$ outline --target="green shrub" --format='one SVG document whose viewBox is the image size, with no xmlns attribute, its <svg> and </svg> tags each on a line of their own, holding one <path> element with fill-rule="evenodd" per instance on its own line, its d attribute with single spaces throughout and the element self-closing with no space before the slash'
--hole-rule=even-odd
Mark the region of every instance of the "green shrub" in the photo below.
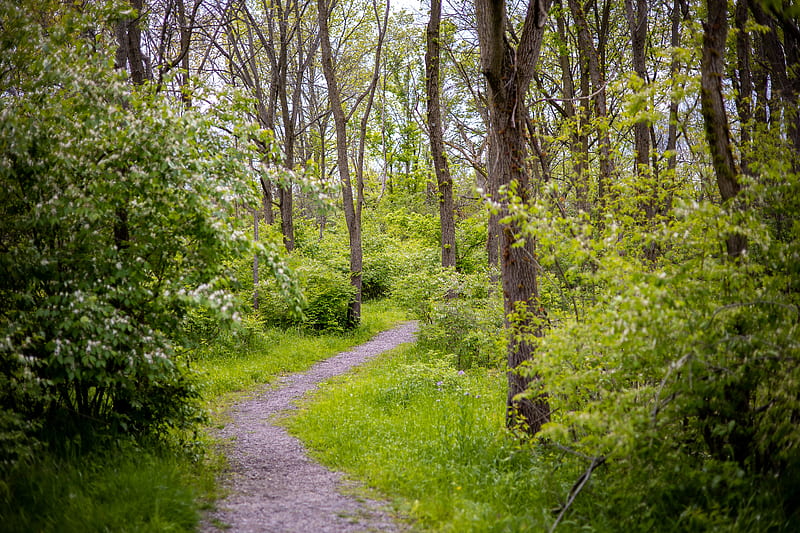
<svg viewBox="0 0 800 533">
<path fill-rule="evenodd" d="M 341 332 L 352 327 L 348 322 L 348 307 L 354 296 L 355 288 L 350 284 L 349 275 L 320 261 L 297 255 L 290 259 L 289 263 L 296 277 L 299 289 L 303 297 L 297 313 L 294 307 L 294 300 L 276 287 L 274 281 L 270 280 L 261 285 L 259 314 L 267 324 L 286 327 L 300 326 L 311 331 Z"/>
<path fill-rule="evenodd" d="M 348 308 L 355 295 L 355 290 L 346 274 L 335 270 L 321 263 L 309 260 L 304 260 L 297 270 L 306 301 L 303 308 L 304 318 L 302 323 L 304 327 L 316 331 L 343 331 L 353 326 L 348 321 Z"/>
<path fill-rule="evenodd" d="M 39 436 L 58 441 L 101 433 L 157 434 L 196 423 L 195 392 L 185 364 L 175 354 L 181 340 L 181 322 L 189 307 L 203 306 L 221 320 L 231 319 L 236 304 L 228 293 L 226 258 L 257 253 L 232 220 L 233 200 L 258 201 L 244 184 L 257 182 L 247 165 L 253 155 L 233 148 L 245 145 L 222 133 L 223 129 L 240 132 L 243 137 L 269 140 L 248 124 L 233 124 L 232 114 L 212 107 L 200 113 L 183 110 L 165 96 L 131 88 L 113 68 L 109 52 L 116 47 L 95 30 L 99 20 L 111 26 L 115 15 L 91 3 L 83 12 L 65 7 L 53 21 L 33 10 L 53 6 L 1 0 L 0 24 L 4 29 L 0 59 L 0 77 L 0 178 L 4 193 L 0 199 L 0 368 L 5 381 L 0 388 L 0 410 L 5 428 L 24 429 L 14 422 L 16 416 L 38 423 Z M 0 455 L 11 457 L 16 446 L 12 443 Z"/>
<path fill-rule="evenodd" d="M 676 213 L 677 219 L 662 231 L 660 246 L 669 256 L 656 270 L 644 271 L 630 258 L 617 253 L 596 257 L 596 285 L 608 287 L 595 306 L 588 308 L 581 320 L 566 320 L 543 339 L 532 371 L 537 372 L 554 411 L 553 422 L 544 428 L 542 437 L 590 458 L 606 457 L 604 469 L 576 502 L 575 517 L 579 523 L 593 516 L 598 529 L 644 531 L 795 531 L 800 525 L 800 493 L 797 482 L 800 471 L 800 394 L 800 307 L 799 290 L 800 224 L 794 219 L 791 232 L 785 232 L 785 220 L 775 220 L 768 212 L 796 213 L 800 207 L 800 176 L 768 169 L 740 193 L 739 205 L 723 208 L 710 202 L 683 205 Z M 725 238 L 733 232 L 747 236 L 747 253 L 734 261 L 724 253 Z"/>
<path fill-rule="evenodd" d="M 458 369 L 466 369 L 474 366 L 493 367 L 501 365 L 505 355 L 505 336 L 503 330 L 503 305 L 498 287 L 491 283 L 485 274 L 465 275 L 454 270 L 440 268 L 435 270 L 421 271 L 409 274 L 397 282 L 393 298 L 421 322 L 418 337 L 420 346 L 426 350 L 433 350 L 442 354 L 453 354 Z"/>
</svg>

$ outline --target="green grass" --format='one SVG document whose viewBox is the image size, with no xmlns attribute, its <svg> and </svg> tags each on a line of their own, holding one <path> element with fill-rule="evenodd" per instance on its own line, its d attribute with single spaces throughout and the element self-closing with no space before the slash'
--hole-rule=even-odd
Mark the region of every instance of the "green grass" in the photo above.
<svg viewBox="0 0 800 533">
<path fill-rule="evenodd" d="M 418 529 L 434 531 L 544 531 L 556 516 L 552 511 L 577 477 L 577 471 L 566 467 L 553 471 L 558 462 L 541 449 L 519 443 L 504 430 L 505 378 L 503 372 L 478 369 L 459 374 L 449 362 L 432 360 L 412 346 L 404 346 L 347 376 L 334 380 L 335 386 L 321 388 L 299 413 L 287 421 L 290 430 L 309 445 L 318 459 L 333 468 L 342 470 L 365 482 L 393 501 L 400 512 L 408 516 Z"/>
<path fill-rule="evenodd" d="M 10 474 L 0 477 L 0 532 L 187 532 L 196 530 L 201 508 L 216 497 L 215 477 L 225 461 L 212 453 L 198 453 L 196 447 L 191 450 L 141 444 L 136 446 L 118 445 L 112 449 L 85 454 L 40 454 L 33 464 L 20 465 Z M 193 366 L 200 371 L 199 383 L 204 403 L 213 411 L 260 385 L 271 381 L 279 374 L 305 370 L 318 361 L 366 341 L 378 332 L 389 328 L 403 319 L 402 313 L 385 302 L 371 302 L 364 305 L 362 325 L 354 331 L 340 335 L 309 335 L 296 330 L 241 330 L 237 336 L 225 338 L 199 355 Z M 200 452 L 208 445 L 200 443 Z"/>
<path fill-rule="evenodd" d="M 74 533 L 109 531 L 144 532 L 194 531 L 199 521 L 199 503 L 213 486 L 213 475 L 192 462 L 185 455 L 171 451 L 126 447 L 109 452 L 59 459 L 52 456 L 39 457 L 36 463 L 17 470 L 0 484 L 0 530 L 8 532 L 55 532 Z"/>
</svg>

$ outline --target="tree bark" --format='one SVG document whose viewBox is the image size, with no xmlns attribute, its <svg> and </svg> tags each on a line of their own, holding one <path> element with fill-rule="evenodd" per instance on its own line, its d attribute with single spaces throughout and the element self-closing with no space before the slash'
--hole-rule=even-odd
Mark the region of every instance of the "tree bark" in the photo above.
<svg viewBox="0 0 800 533">
<path fill-rule="evenodd" d="M 572 174 L 570 178 L 575 192 L 577 212 L 590 212 L 589 191 L 589 185 L 587 181 L 587 174 L 589 155 L 588 137 L 586 133 L 586 124 L 588 120 L 588 99 L 589 89 L 587 76 L 582 76 L 581 91 L 581 100 L 577 110 L 574 102 L 576 94 L 568 46 L 567 25 L 561 5 L 561 0 L 557 0 L 558 8 L 556 18 L 556 23 L 560 44 L 559 63 L 561 70 L 562 90 L 564 101 L 563 109 L 566 117 L 572 124 L 570 131 L 570 157 L 572 161 Z"/>
<path fill-rule="evenodd" d="M 355 208 L 357 220 L 361 221 L 361 213 L 364 203 L 364 166 L 367 132 L 368 124 L 375 96 L 380 78 L 381 64 L 381 58 L 384 40 L 388 26 L 388 20 L 390 9 L 390 1 L 386 0 L 382 17 L 378 9 L 377 0 L 373 0 L 372 4 L 378 27 L 378 36 L 375 48 L 375 56 L 372 75 L 369 86 L 363 95 L 365 99 L 364 110 L 359 125 L 358 149 L 356 160 L 356 204 Z"/>
<path fill-rule="evenodd" d="M 740 141 L 742 149 L 741 164 L 743 172 L 747 175 L 751 172 L 747 153 L 751 139 L 752 101 L 753 86 L 751 72 L 751 43 L 746 27 L 748 16 L 748 0 L 737 0 L 735 8 L 736 41 L 736 50 L 737 68 L 733 79 L 736 92 L 736 106 L 739 117 Z"/>
<path fill-rule="evenodd" d="M 491 136 L 497 142 L 497 162 L 489 178 L 496 180 L 499 186 L 515 193 L 524 202 L 528 201 L 530 185 L 527 162 L 525 96 L 533 76 L 541 46 L 550 0 L 531 0 L 528 5 L 524 24 L 516 50 L 511 46 L 505 34 L 508 23 L 504 0 L 475 0 L 482 69 L 488 85 Z M 522 396 L 539 378 L 522 371 L 521 366 L 533 359 L 536 341 L 533 337 L 539 337 L 543 334 L 542 323 L 545 317 L 539 300 L 534 243 L 527 238 L 521 246 L 518 237 L 519 229 L 513 221 L 501 225 L 501 270 L 507 328 L 512 328 L 508 349 L 508 386 L 506 422 L 509 427 L 535 434 L 550 419 L 549 403 L 544 395 L 534 393 L 534 397 Z M 501 200 L 504 215 L 508 213 L 507 201 Z"/>
<path fill-rule="evenodd" d="M 130 6 L 136 10 L 136 18 L 124 18 L 118 22 L 115 30 L 118 43 L 118 47 L 115 58 L 115 66 L 120 69 L 127 68 L 130 78 L 134 85 L 142 85 L 149 77 L 147 72 L 145 59 L 141 47 L 141 33 L 140 22 L 144 5 L 144 0 L 130 0 Z"/>
<path fill-rule="evenodd" d="M 432 158 L 437 179 L 438 189 L 441 232 L 441 262 L 443 267 L 456 267 L 456 251 L 453 197 L 453 183 L 444 149 L 440 96 L 440 38 L 441 0 L 431 0 L 431 9 L 430 18 L 427 28 L 427 44 L 425 60 L 426 69 L 427 113 L 429 134 Z"/>
</svg>

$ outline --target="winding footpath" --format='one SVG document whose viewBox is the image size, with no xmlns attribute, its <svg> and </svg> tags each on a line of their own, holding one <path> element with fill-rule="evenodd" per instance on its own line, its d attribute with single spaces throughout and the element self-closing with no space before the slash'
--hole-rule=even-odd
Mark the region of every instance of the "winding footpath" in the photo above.
<svg viewBox="0 0 800 533">
<path fill-rule="evenodd" d="M 228 496 L 218 503 L 218 508 L 208 513 L 200 528 L 205 533 L 231 532 L 236 533 L 270 532 L 274 533 L 399 531 L 399 527 L 383 509 L 385 503 L 355 498 L 342 493 L 348 487 L 340 473 L 333 472 L 309 458 L 302 443 L 273 421 L 276 416 L 296 408 L 294 402 L 329 378 L 346 373 L 353 368 L 402 343 L 413 342 L 417 327 L 415 323 L 409 322 L 379 334 L 366 343 L 318 363 L 306 372 L 279 377 L 278 388 L 264 388 L 252 397 L 233 406 L 228 415 L 231 421 L 214 435 L 230 445 L 226 450 L 230 471 L 224 483 Z"/>
</svg>

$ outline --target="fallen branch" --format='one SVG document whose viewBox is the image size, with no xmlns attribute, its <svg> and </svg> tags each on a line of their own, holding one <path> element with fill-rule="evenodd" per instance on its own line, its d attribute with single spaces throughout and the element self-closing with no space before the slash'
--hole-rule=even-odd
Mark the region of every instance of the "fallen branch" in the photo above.
<svg viewBox="0 0 800 533">
<path fill-rule="evenodd" d="M 579 493 L 588 481 L 591 475 L 595 469 L 605 463 L 606 459 L 605 455 L 597 457 L 593 457 L 589 466 L 585 472 L 580 476 L 571 489 L 567 501 L 562 508 L 556 520 L 549 530 L 549 533 L 553 533 Z"/>
</svg>

